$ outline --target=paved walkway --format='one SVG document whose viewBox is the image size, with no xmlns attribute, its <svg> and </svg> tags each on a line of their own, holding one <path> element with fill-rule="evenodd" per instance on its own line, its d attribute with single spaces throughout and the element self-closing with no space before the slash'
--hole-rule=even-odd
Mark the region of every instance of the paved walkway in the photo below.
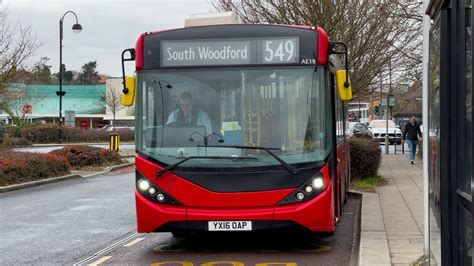
<svg viewBox="0 0 474 266">
<path fill-rule="evenodd" d="M 394 265 L 406 265 L 413 262 L 423 254 L 423 170 L 420 160 L 412 166 L 405 155 L 383 155 L 382 162 L 378 173 L 386 179 L 387 185 L 377 188 L 377 192 L 379 196 L 380 203 L 386 235 L 390 252 L 391 263 Z"/>
<path fill-rule="evenodd" d="M 388 183 L 384 186 L 377 188 L 377 194 L 371 193 L 364 193 L 363 200 L 361 230 L 361 242 L 360 265 L 408 265 L 423 255 L 423 171 L 420 159 L 412 166 L 405 155 L 390 155 L 383 155 L 379 173 Z"/>
</svg>

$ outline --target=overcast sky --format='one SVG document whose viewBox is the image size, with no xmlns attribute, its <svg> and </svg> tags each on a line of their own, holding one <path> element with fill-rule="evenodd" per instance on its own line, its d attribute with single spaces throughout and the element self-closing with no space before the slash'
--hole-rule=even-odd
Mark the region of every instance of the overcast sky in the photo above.
<svg viewBox="0 0 474 266">
<path fill-rule="evenodd" d="M 109 0 L 0 0 L 2 8 L 8 8 L 8 20 L 13 24 L 18 21 L 23 25 L 31 25 L 34 33 L 42 45 L 31 62 L 37 61 L 42 57 L 50 58 L 49 63 L 52 67 L 52 72 L 58 72 L 59 66 L 59 19 L 68 10 L 74 11 L 78 16 L 79 22 L 83 28 L 82 32 L 78 34 L 73 32 L 71 28 L 75 21 L 74 14 L 67 14 L 64 20 L 63 57 L 63 62 L 68 70 L 80 70 L 83 64 L 87 62 L 97 60 L 99 73 L 114 76 L 121 76 L 121 63 L 120 59 L 121 53 L 124 49 L 134 47 L 138 36 L 143 32 L 174 28 L 183 27 L 186 14 L 207 13 L 213 10 L 210 0 Z"/>
</svg>

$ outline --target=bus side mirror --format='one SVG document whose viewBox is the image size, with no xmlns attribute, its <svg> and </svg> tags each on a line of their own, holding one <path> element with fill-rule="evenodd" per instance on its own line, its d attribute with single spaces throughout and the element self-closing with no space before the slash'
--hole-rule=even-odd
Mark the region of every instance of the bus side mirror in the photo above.
<svg viewBox="0 0 474 266">
<path fill-rule="evenodd" d="M 125 77 L 125 82 L 123 92 L 122 90 L 121 101 L 122 105 L 127 106 L 132 106 L 134 102 L 135 94 L 135 78 L 133 77 Z"/>
<path fill-rule="evenodd" d="M 350 79 L 347 75 L 347 81 L 346 78 L 346 70 L 338 70 L 336 73 L 336 82 L 340 99 L 343 101 L 348 101 L 352 99 L 352 89 L 350 81 Z"/>
<path fill-rule="evenodd" d="M 123 82 L 122 80 L 123 88 L 121 97 L 121 101 L 122 105 L 127 106 L 132 106 L 134 102 L 135 92 L 135 78 L 133 77 L 126 77 L 125 74 L 125 67 L 124 65 L 125 61 L 134 61 L 135 59 L 135 49 L 131 48 L 130 49 L 126 49 L 122 52 L 121 56 L 122 70 L 122 76 Z M 125 54 L 128 52 L 130 56 L 126 59 Z"/>
</svg>

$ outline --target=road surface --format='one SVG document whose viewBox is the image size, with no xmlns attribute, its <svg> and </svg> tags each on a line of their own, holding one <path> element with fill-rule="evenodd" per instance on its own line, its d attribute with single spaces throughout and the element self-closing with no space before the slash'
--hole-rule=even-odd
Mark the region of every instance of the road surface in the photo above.
<svg viewBox="0 0 474 266">
<path fill-rule="evenodd" d="M 0 193 L 0 222 L 0 265 L 62 265 L 100 263 L 107 265 L 148 265 L 155 263 L 162 266 L 181 265 L 187 266 L 196 265 L 262 265 L 349 265 L 352 254 L 357 254 L 357 241 L 358 237 L 361 201 L 359 197 L 350 197 L 343 209 L 342 218 L 334 236 L 323 238 L 290 234 L 258 234 L 248 233 L 194 235 L 188 238 L 174 238 L 170 233 L 136 234 L 134 200 L 134 167 L 124 169 L 94 177 L 74 179 L 11 192 Z M 218 261 L 230 261 L 234 264 L 217 264 Z M 262 264 L 260 263 L 279 262 L 287 264 Z M 184 262 L 180 264 L 165 263 L 171 261 Z"/>
<path fill-rule="evenodd" d="M 135 231 L 134 188 L 134 170 L 131 166 L 128 171 L 115 172 L 88 178 L 79 178 L 0 194 L 0 265 L 16 265 L 33 264 L 37 265 L 52 264 L 70 264 L 86 254 Z"/>
</svg>

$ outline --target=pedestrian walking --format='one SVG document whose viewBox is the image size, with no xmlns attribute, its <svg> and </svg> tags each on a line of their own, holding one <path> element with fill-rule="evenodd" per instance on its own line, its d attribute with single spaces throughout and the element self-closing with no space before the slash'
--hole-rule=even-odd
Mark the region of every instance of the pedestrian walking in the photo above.
<svg viewBox="0 0 474 266">
<path fill-rule="evenodd" d="M 410 120 L 410 122 L 406 124 L 403 132 L 402 139 L 402 145 L 405 140 L 406 140 L 408 145 L 409 151 L 409 159 L 412 165 L 414 162 L 418 140 L 422 140 L 422 135 L 421 131 L 420 126 L 417 122 L 417 119 L 413 116 Z"/>
</svg>

